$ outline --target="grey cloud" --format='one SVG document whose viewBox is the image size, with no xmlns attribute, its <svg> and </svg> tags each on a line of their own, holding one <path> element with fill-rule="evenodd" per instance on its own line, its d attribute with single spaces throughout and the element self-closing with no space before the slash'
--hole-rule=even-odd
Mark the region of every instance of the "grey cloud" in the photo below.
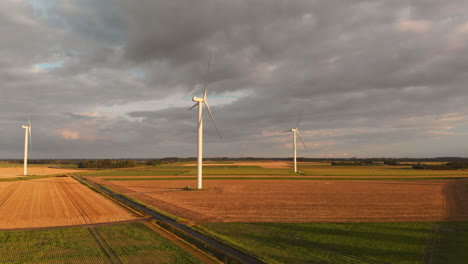
<svg viewBox="0 0 468 264">
<path fill-rule="evenodd" d="M 0 157 L 21 157 L 22 149 L 12 142 L 22 142 L 21 124 L 32 113 L 35 129 L 35 155 L 43 157 L 140 157 L 195 156 L 196 112 L 186 110 L 191 103 L 190 96 L 201 94 L 209 49 L 213 50 L 212 67 L 208 76 L 209 100 L 224 137 L 219 140 L 209 118 L 205 117 L 206 154 L 214 156 L 290 156 L 290 135 L 279 132 L 295 125 L 297 115 L 303 108 L 304 116 L 301 126 L 304 138 L 313 147 L 303 156 L 338 155 L 342 153 L 357 156 L 442 156 L 456 153 L 467 155 L 464 144 L 458 144 L 466 128 L 460 121 L 444 121 L 443 126 L 452 127 L 453 137 L 427 133 L 441 128 L 441 123 L 436 121 L 451 113 L 467 118 L 466 98 L 468 33 L 455 31 L 468 22 L 468 4 L 463 1 L 332 1 L 286 0 L 204 1 L 137 1 L 107 0 L 103 1 L 59 2 L 49 10 L 49 17 L 37 16 L 32 8 L 9 1 L 0 3 L 0 77 L 3 102 L 0 106 L 1 132 L 6 142 L 0 142 Z M 34 67 L 37 63 L 63 61 L 63 67 L 41 71 Z M 235 93 L 238 99 L 224 105 L 216 95 Z M 129 70 L 140 70 L 145 78 L 135 78 Z M 133 105 L 130 110 L 112 112 L 129 104 Z M 172 98 L 173 93 L 187 96 L 176 100 Z M 148 108 L 148 102 L 154 102 L 154 109 Z M 103 114 L 100 109 L 113 109 Z"/>
</svg>

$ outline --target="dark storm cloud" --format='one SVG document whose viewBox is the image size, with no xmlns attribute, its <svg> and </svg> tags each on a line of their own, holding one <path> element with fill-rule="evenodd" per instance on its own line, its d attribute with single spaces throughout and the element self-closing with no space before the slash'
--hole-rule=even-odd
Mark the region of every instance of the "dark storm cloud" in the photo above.
<svg viewBox="0 0 468 264">
<path fill-rule="evenodd" d="M 294 127 L 299 112 L 303 110 L 302 135 L 311 147 L 309 152 L 301 152 L 306 156 L 439 156 L 452 153 L 467 155 L 465 144 L 453 145 L 466 133 L 468 108 L 465 102 L 467 98 L 468 40 L 468 4 L 464 1 L 358 1 L 211 0 L 137 1 L 110 0 L 102 1 L 57 1 L 31 0 L 32 5 L 4 0 L 0 5 L 0 77 L 3 102 L 0 106 L 4 142 L 0 144 L 2 157 L 21 156 L 21 148 L 11 142 L 22 142 L 21 125 L 31 113 L 35 126 L 35 155 L 47 157 L 137 157 L 195 156 L 196 110 L 188 111 L 191 96 L 202 94 L 209 50 L 214 52 L 209 76 L 209 100 L 224 139 L 218 139 L 209 117 L 205 116 L 205 137 L 207 156 L 288 156 L 290 151 L 290 134 L 280 132 Z M 41 68 L 41 63 L 58 64 L 56 68 Z M 457 149 L 441 148 L 444 143 Z"/>
</svg>

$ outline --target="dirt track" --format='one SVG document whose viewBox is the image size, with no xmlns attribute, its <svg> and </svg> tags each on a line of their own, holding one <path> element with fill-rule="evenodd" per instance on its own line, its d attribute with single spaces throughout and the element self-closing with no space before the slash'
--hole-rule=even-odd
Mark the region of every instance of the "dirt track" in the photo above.
<svg viewBox="0 0 468 264">
<path fill-rule="evenodd" d="M 107 199 L 69 177 L 52 177 L 41 179 L 24 181 L 8 182 L 0 182 L 0 229 L 30 228 L 75 225 L 110 222 L 136 219 L 137 217 L 113 202 Z"/>
<path fill-rule="evenodd" d="M 455 191 L 454 181 L 446 180 L 404 181 L 390 180 L 368 181 L 364 180 L 316 181 L 284 180 L 211 180 L 203 182 L 206 190 L 198 191 L 184 191 L 180 189 L 187 185 L 194 185 L 194 181 L 181 180 L 177 181 L 115 181 L 109 182 L 93 178 L 92 180 L 111 185 L 115 189 L 174 214 L 196 222 L 382 222 L 468 220 L 468 208 L 459 205 L 463 200 L 450 198 L 447 194 Z"/>
</svg>

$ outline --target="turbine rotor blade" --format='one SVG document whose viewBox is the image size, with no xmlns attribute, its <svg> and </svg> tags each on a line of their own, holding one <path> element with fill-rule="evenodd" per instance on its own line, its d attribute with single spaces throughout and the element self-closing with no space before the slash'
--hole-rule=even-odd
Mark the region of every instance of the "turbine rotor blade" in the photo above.
<svg viewBox="0 0 468 264">
<path fill-rule="evenodd" d="M 300 135 L 298 131 L 296 131 L 296 133 L 298 137 L 302 143 L 306 150 L 307 149 L 308 149 Z"/>
<path fill-rule="evenodd" d="M 189 110 L 193 109 L 194 108 L 198 105 L 198 102 L 196 102 L 193 106 L 188 109 Z"/>
<path fill-rule="evenodd" d="M 300 123 L 303 111 L 302 109 L 301 111 L 298 118 L 296 126 L 296 130 L 298 128 Z"/>
<path fill-rule="evenodd" d="M 32 137 L 31 139 L 32 132 L 31 119 L 29 115 L 28 120 L 28 129 L 27 127 L 28 131 L 29 141 L 28 147 L 29 151 L 31 151 L 32 145 Z"/>
<path fill-rule="evenodd" d="M 204 105 L 205 104 L 211 118 L 213 122 L 217 132 L 220 138 L 222 138 L 222 136 L 216 124 L 215 120 L 213 116 L 210 108 L 208 103 L 206 102 L 208 101 L 204 101 Z"/>
<path fill-rule="evenodd" d="M 210 69 L 210 66 L 212 54 L 212 50 L 210 48 L 209 58 L 205 80 L 204 90 L 203 99 L 206 100 L 207 94 L 207 89 L 208 77 Z"/>
<path fill-rule="evenodd" d="M 283 131 L 284 133 L 291 132 L 293 131 L 290 130 L 287 130 Z"/>
<path fill-rule="evenodd" d="M 29 142 L 28 147 L 29 145 L 29 151 L 31 151 L 32 147 L 32 136 L 31 127 L 29 124 L 28 128 Z"/>
</svg>

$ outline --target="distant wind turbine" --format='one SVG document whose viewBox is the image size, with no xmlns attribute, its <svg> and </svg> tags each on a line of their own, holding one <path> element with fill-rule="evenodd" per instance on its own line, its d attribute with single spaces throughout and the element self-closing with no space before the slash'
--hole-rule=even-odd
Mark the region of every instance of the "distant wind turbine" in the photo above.
<svg viewBox="0 0 468 264">
<path fill-rule="evenodd" d="M 293 132 L 293 150 L 294 168 L 294 172 L 297 173 L 297 144 L 296 135 L 300 140 L 305 148 L 306 150 L 307 148 L 299 133 L 299 129 L 298 128 L 301 121 L 302 111 L 301 111 L 297 122 L 296 127 L 289 130 L 283 131 L 286 132 Z"/>
<path fill-rule="evenodd" d="M 196 103 L 188 110 L 194 109 L 198 104 L 198 146 L 197 169 L 197 189 L 202 189 L 202 168 L 203 146 L 203 118 L 202 116 L 203 108 L 202 104 L 205 104 L 207 110 L 213 122 L 217 132 L 220 137 L 222 137 L 218 129 L 207 100 L 207 81 L 210 68 L 211 58 L 212 53 L 210 49 L 209 59 L 207 68 L 207 72 L 205 78 L 204 90 L 203 97 L 201 98 L 195 96 L 191 99 Z"/>
<path fill-rule="evenodd" d="M 29 118 L 27 127 L 24 125 L 21 127 L 25 129 L 25 136 L 24 155 L 24 175 L 27 175 L 27 168 L 28 152 L 30 149 L 32 141 L 31 138 L 31 127 L 32 129 L 30 118 Z M 28 141 L 29 138 L 29 143 Z"/>
</svg>

